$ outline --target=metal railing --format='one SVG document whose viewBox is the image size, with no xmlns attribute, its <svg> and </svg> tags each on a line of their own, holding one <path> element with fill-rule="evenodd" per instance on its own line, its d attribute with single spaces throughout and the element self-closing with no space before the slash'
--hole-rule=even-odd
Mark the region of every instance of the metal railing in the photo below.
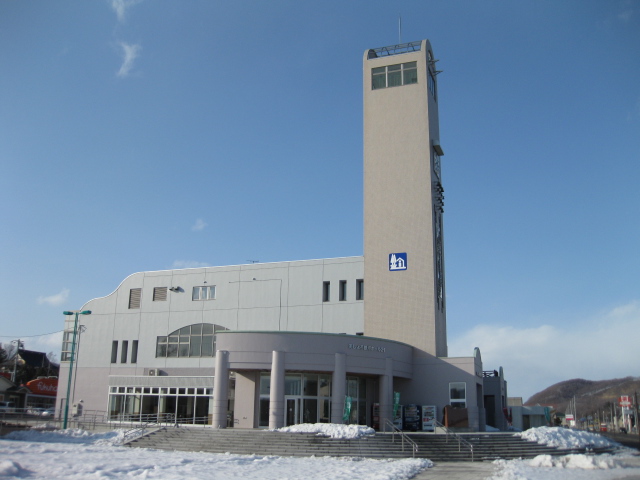
<svg viewBox="0 0 640 480">
<path fill-rule="evenodd" d="M 440 428 L 444 430 L 446 435 L 446 441 L 449 442 L 449 435 L 453 436 L 458 442 L 459 452 L 461 452 L 463 443 L 470 450 L 472 463 L 474 460 L 474 451 L 473 444 L 466 440 L 460 435 L 452 431 L 441 423 L 436 420 L 434 420 L 435 425 Z"/>
<path fill-rule="evenodd" d="M 386 433 L 387 426 L 391 427 L 392 437 L 392 443 L 395 443 L 395 434 L 398 433 L 402 440 L 402 450 L 404 453 L 405 444 L 405 440 L 411 445 L 413 457 L 415 458 L 415 455 L 418 450 L 418 445 L 412 440 L 400 429 L 390 421 L 386 419 L 382 430 Z"/>
</svg>

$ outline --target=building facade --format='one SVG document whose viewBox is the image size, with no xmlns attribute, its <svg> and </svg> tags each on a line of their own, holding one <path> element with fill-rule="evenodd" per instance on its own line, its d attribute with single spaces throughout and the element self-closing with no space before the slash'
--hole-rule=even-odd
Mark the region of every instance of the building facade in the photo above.
<svg viewBox="0 0 640 480">
<path fill-rule="evenodd" d="M 110 418 L 173 420 L 239 428 L 276 428 L 291 424 L 325 422 L 377 425 L 394 420 L 398 395 L 400 404 L 430 405 L 440 421 L 445 405 L 465 410 L 469 429 L 484 429 L 483 375 L 480 351 L 463 358 L 447 358 L 443 234 L 443 206 L 435 60 L 428 40 L 366 51 L 363 60 L 364 100 L 364 256 L 342 258 L 133 273 L 110 295 L 90 301 L 81 308 L 93 312 L 80 318 L 84 327 L 78 338 L 69 404 L 82 404 L 85 410 L 106 411 Z M 62 355 L 61 384 L 67 383 L 73 346 L 73 317 L 67 317 Z M 59 410 L 68 400 L 58 394 Z"/>
</svg>

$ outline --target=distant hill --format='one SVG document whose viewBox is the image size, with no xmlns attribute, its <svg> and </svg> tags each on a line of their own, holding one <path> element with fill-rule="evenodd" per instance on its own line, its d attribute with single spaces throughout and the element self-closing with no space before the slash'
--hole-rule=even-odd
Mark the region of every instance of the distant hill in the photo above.
<svg viewBox="0 0 640 480">
<path fill-rule="evenodd" d="M 604 411 L 609 414 L 612 404 L 617 405 L 617 399 L 622 395 L 634 395 L 634 392 L 638 392 L 640 398 L 640 377 L 625 377 L 627 378 L 596 381 L 581 379 L 573 379 L 557 383 L 535 394 L 526 401 L 524 405 L 538 405 L 553 406 L 558 413 L 565 413 L 569 402 L 575 398 L 577 406 L 578 415 L 581 416 Z"/>
</svg>

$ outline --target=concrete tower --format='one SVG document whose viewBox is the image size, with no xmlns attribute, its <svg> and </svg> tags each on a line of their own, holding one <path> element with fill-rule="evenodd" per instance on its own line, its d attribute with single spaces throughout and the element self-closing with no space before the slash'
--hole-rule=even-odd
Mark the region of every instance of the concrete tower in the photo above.
<svg viewBox="0 0 640 480">
<path fill-rule="evenodd" d="M 409 344 L 438 357 L 447 357 L 445 287 L 442 216 L 443 208 L 443 192 L 440 169 L 440 158 L 443 154 L 439 141 L 438 96 L 434 55 L 428 40 L 365 51 L 363 62 L 364 120 L 364 263 L 366 286 L 364 318 L 365 335 L 397 340 Z"/>
</svg>

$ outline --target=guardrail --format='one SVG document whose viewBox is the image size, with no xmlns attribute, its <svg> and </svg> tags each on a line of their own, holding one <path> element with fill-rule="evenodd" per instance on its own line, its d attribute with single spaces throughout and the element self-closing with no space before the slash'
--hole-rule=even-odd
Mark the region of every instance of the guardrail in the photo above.
<svg viewBox="0 0 640 480">
<path fill-rule="evenodd" d="M 400 429 L 390 421 L 386 418 L 383 426 L 383 430 L 386 434 L 386 428 L 387 426 L 391 427 L 392 437 L 392 443 L 395 443 L 395 434 L 397 433 L 401 436 L 402 442 L 402 450 L 404 453 L 405 440 L 411 445 L 412 449 L 413 456 L 415 459 L 415 455 L 418 450 L 418 445 L 412 440 Z"/>
<path fill-rule="evenodd" d="M 471 454 L 471 459 L 473 463 L 474 459 L 474 451 L 473 444 L 463 438 L 458 434 L 452 431 L 441 423 L 436 420 L 434 420 L 435 425 L 440 428 L 444 430 L 446 435 L 446 441 L 449 442 L 449 435 L 451 435 L 458 441 L 459 451 L 460 453 L 462 450 L 462 443 L 470 450 Z"/>
</svg>

